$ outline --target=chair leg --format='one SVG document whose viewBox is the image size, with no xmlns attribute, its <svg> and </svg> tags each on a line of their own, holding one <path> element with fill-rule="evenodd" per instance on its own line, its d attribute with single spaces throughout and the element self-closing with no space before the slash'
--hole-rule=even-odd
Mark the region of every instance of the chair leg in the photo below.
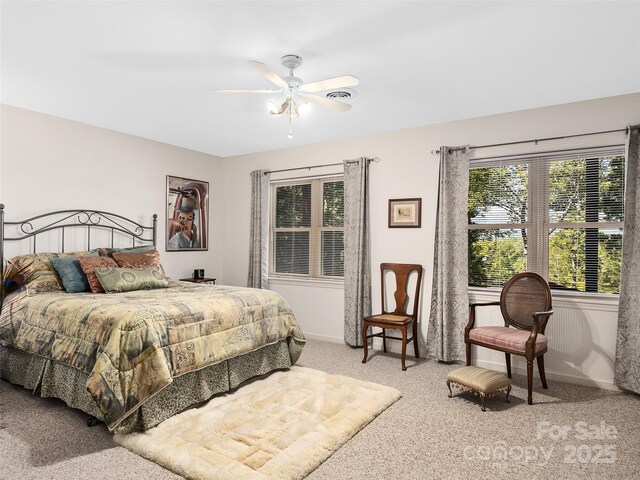
<svg viewBox="0 0 640 480">
<path fill-rule="evenodd" d="M 538 367 L 539 372 L 542 383 L 544 389 L 548 389 L 545 373 L 544 363 L 544 359 L 543 355 L 537 357 L 537 361 Z"/>
<path fill-rule="evenodd" d="M 527 372 L 528 394 L 528 404 L 531 405 L 533 404 L 532 395 L 532 391 L 533 369 L 533 359 L 531 358 L 527 358 Z"/>
<path fill-rule="evenodd" d="M 508 378 L 512 378 L 511 365 L 511 356 L 510 354 L 505 352 L 506 363 L 507 373 Z"/>
<path fill-rule="evenodd" d="M 366 323 L 364 322 L 363 321 L 362 332 L 362 339 L 363 343 L 364 355 L 362 362 L 362 363 L 366 363 L 368 356 L 368 340 L 366 335 L 367 327 Z"/>
<path fill-rule="evenodd" d="M 402 370 L 406 372 L 406 366 L 405 362 L 406 358 L 406 352 L 407 336 L 407 332 L 406 325 L 401 329 L 402 331 L 402 358 L 401 356 L 402 362 Z"/>
<path fill-rule="evenodd" d="M 415 357 L 419 359 L 418 342 L 417 327 L 417 323 L 415 320 L 413 323 L 413 337 L 414 349 Z"/>
<path fill-rule="evenodd" d="M 386 353 L 387 353 L 386 335 L 386 329 L 383 328 L 382 330 L 383 346 L 383 352 Z"/>
<path fill-rule="evenodd" d="M 471 365 L 471 345 L 472 344 L 468 343 L 466 345 L 466 365 L 469 366 Z"/>
</svg>

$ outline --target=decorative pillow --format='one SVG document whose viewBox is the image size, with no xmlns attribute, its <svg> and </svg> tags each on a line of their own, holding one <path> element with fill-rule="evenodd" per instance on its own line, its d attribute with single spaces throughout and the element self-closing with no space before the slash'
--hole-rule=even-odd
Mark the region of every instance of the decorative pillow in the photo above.
<svg viewBox="0 0 640 480">
<path fill-rule="evenodd" d="M 66 258 L 72 256 L 77 257 L 82 256 L 86 256 L 97 252 L 93 249 L 91 250 L 80 251 L 68 252 L 54 253 L 50 253 L 44 254 L 53 258 Z"/>
<path fill-rule="evenodd" d="M 165 277 L 165 273 L 161 264 L 159 252 L 154 249 L 146 252 L 132 253 L 123 253 L 113 252 L 113 258 L 117 263 L 119 267 L 128 268 L 140 268 L 153 267 Z"/>
<path fill-rule="evenodd" d="M 65 290 L 69 293 L 90 292 L 91 290 L 87 277 L 78 261 L 78 257 L 74 256 L 66 256 L 64 257 L 54 258 L 50 259 L 53 266 L 60 277 Z M 97 257 L 98 253 L 88 253 L 83 257 Z"/>
<path fill-rule="evenodd" d="M 4 276 L 20 286 L 25 286 L 28 294 L 32 294 L 57 291 L 61 291 L 62 287 L 56 275 L 55 270 L 49 260 L 57 254 L 39 253 L 34 254 L 24 255 L 14 257 L 7 261 L 8 266 Z"/>
<path fill-rule="evenodd" d="M 123 248 L 117 248 L 101 247 L 94 250 L 99 253 L 100 256 L 105 256 L 112 257 L 113 253 L 136 253 L 149 251 L 155 249 L 155 245 L 147 245 L 143 246 Z"/>
<path fill-rule="evenodd" d="M 106 267 L 117 268 L 118 266 L 114 259 L 107 257 L 99 257 L 78 257 L 78 261 L 87 278 L 92 292 L 95 293 L 104 293 L 104 290 L 97 277 L 94 270 L 97 267 Z"/>
<path fill-rule="evenodd" d="M 3 284 L 5 288 L 0 289 L 0 304 L 2 303 L 8 294 L 12 292 L 21 288 L 21 286 L 11 277 L 12 273 L 11 269 L 6 261 L 4 261 L 4 265 L 2 278 L 0 280 Z"/>
<path fill-rule="evenodd" d="M 167 278 L 153 267 L 141 269 L 115 268 L 96 267 L 94 271 L 97 277 L 106 293 L 116 293 L 140 290 L 146 290 L 169 287 Z"/>
<path fill-rule="evenodd" d="M 33 294 L 58 291 L 62 291 L 63 287 L 60 279 L 51 261 L 54 258 L 60 258 L 75 257 L 92 253 L 89 251 L 78 251 L 80 252 L 58 253 L 39 253 L 17 256 L 7 261 L 7 268 L 5 271 L 5 278 L 9 278 L 13 282 L 20 286 L 25 286 L 28 294 Z"/>
</svg>

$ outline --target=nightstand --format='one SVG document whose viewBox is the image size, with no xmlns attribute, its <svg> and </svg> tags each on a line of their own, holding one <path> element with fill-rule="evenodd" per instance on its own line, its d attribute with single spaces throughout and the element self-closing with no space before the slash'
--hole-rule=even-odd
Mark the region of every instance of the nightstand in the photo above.
<svg viewBox="0 0 640 480">
<path fill-rule="evenodd" d="M 216 278 L 183 278 L 179 281 L 183 281 L 195 283 L 200 283 L 214 285 L 216 284 Z"/>
</svg>

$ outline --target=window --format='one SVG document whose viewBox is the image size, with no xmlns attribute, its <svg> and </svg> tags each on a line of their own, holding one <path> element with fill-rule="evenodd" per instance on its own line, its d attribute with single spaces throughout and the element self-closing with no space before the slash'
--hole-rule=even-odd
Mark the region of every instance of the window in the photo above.
<svg viewBox="0 0 640 480">
<path fill-rule="evenodd" d="M 344 190 L 342 177 L 331 177 L 284 182 L 272 183 L 272 200 L 270 255 L 270 275 L 304 278 L 329 279 L 342 279 L 344 275 Z"/>
<path fill-rule="evenodd" d="M 619 291 L 624 213 L 625 156 L 622 146 L 554 154 L 523 156 L 502 159 L 471 161 L 470 166 L 468 213 L 469 259 L 469 285 L 482 287 L 501 286 L 513 275 L 526 270 L 537 272 L 549 281 L 551 288 L 571 291 L 615 294 Z"/>
</svg>

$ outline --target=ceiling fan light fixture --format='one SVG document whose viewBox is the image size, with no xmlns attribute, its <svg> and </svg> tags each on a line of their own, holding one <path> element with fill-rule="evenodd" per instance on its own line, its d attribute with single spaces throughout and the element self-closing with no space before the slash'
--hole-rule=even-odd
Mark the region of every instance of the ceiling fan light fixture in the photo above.
<svg viewBox="0 0 640 480">
<path fill-rule="evenodd" d="M 287 97 L 281 105 L 279 100 L 273 99 L 269 100 L 268 104 L 268 108 L 270 115 L 275 116 L 281 115 L 285 113 L 289 107 L 289 100 Z"/>
<path fill-rule="evenodd" d="M 280 105 L 277 104 L 275 100 L 271 99 L 267 103 L 268 110 L 271 115 L 277 115 L 282 114 Z"/>
<path fill-rule="evenodd" d="M 308 101 L 303 97 L 300 97 L 300 99 L 295 108 L 297 112 L 300 116 L 304 115 L 308 113 L 310 109 L 310 105 Z"/>
</svg>

